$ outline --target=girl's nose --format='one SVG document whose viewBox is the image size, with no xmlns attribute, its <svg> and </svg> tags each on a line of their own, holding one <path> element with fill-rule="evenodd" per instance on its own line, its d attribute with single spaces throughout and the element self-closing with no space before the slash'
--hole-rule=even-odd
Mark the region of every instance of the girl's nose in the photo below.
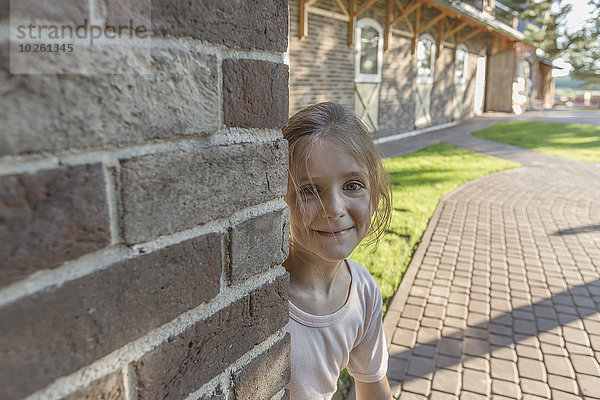
<svg viewBox="0 0 600 400">
<path fill-rule="evenodd" d="M 346 209 L 344 200 L 341 193 L 334 190 L 330 190 L 322 200 L 323 204 L 323 210 L 326 217 L 332 219 L 337 219 L 345 215 Z"/>
</svg>

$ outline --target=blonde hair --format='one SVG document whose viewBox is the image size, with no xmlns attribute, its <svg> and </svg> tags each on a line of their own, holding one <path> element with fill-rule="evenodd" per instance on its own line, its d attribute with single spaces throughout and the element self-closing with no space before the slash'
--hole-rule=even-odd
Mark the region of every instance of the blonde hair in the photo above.
<svg viewBox="0 0 600 400">
<path fill-rule="evenodd" d="M 391 220 L 391 185 L 389 176 L 383 167 L 381 158 L 365 125 L 354 113 L 344 106 L 329 101 L 309 106 L 299 111 L 289 119 L 288 126 L 283 129 L 283 136 L 288 141 L 289 155 L 288 190 L 285 199 L 290 205 L 297 201 L 298 189 L 295 178 L 302 163 L 294 162 L 302 157 L 307 160 L 311 148 L 320 141 L 325 140 L 330 141 L 347 149 L 362 165 L 368 177 L 370 193 L 370 204 L 373 214 L 369 230 L 363 244 L 366 245 L 377 244 L 387 231 Z"/>
</svg>

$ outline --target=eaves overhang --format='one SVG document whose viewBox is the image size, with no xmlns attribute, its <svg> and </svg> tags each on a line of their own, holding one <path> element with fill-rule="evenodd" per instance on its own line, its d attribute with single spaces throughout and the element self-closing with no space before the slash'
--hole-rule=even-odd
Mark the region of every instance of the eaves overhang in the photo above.
<svg viewBox="0 0 600 400">
<path fill-rule="evenodd" d="M 422 0 L 428 3 L 438 6 L 446 12 L 450 14 L 456 14 L 463 18 L 467 19 L 481 26 L 485 27 L 488 31 L 492 31 L 506 37 L 512 41 L 518 41 L 534 49 L 537 47 L 528 41 L 525 37 L 523 33 L 496 19 L 491 15 L 476 8 L 462 1 L 438 0 Z"/>
</svg>

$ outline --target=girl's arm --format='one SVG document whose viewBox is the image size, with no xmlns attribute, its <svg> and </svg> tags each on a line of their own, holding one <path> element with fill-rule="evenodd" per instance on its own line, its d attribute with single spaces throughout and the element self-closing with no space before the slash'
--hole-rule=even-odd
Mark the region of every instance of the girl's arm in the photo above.
<svg viewBox="0 0 600 400">
<path fill-rule="evenodd" d="M 379 381 L 374 383 L 368 383 L 360 381 L 355 379 L 356 400 L 392 400 L 392 396 L 390 387 L 386 376 Z"/>
</svg>

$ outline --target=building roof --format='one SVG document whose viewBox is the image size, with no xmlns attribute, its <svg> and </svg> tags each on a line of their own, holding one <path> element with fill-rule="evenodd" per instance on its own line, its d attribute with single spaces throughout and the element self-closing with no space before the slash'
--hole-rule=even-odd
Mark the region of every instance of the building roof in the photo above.
<svg viewBox="0 0 600 400">
<path fill-rule="evenodd" d="M 526 41 L 524 34 L 516 29 L 495 18 L 495 17 L 464 2 L 456 0 L 423 0 L 427 3 L 441 7 L 447 11 L 457 14 L 487 28 L 488 30 L 496 32 L 508 37 L 513 40 L 522 42 L 532 47 L 536 47 L 527 40 Z"/>
</svg>

